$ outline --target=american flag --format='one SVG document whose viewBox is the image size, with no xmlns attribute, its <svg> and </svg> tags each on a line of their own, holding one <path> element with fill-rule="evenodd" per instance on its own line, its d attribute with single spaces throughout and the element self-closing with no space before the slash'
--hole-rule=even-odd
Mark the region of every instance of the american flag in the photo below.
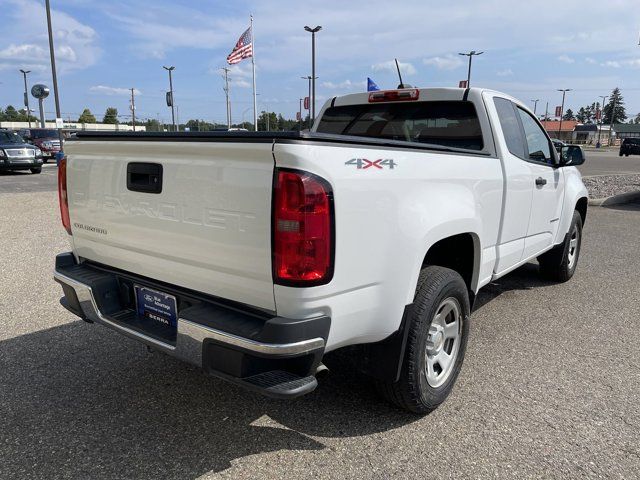
<svg viewBox="0 0 640 480">
<path fill-rule="evenodd" d="M 228 64 L 236 64 L 245 59 L 253 56 L 252 37 L 251 27 L 244 32 L 227 58 Z"/>
</svg>

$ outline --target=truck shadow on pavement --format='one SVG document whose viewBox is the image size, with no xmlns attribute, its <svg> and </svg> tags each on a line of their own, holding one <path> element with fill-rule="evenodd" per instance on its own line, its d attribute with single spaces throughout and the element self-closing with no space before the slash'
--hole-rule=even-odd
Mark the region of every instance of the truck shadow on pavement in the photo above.
<svg viewBox="0 0 640 480">
<path fill-rule="evenodd" d="M 198 370 L 162 354 L 148 353 L 145 348 L 103 327 L 75 322 L 0 342 L 0 478 L 195 478 L 212 471 L 221 471 L 230 467 L 233 460 L 256 454 L 281 450 L 320 450 L 326 448 L 321 438 L 359 436 L 392 429 L 416 421 L 419 417 L 398 411 L 378 398 L 367 380 L 345 369 L 328 376 L 314 393 L 293 401 L 278 401 L 262 397 L 203 374 Z"/>
</svg>

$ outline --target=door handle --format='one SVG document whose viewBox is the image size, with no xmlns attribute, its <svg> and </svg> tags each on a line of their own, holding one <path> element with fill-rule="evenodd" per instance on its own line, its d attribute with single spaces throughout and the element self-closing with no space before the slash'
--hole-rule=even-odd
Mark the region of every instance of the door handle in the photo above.
<svg viewBox="0 0 640 480">
<path fill-rule="evenodd" d="M 546 185 L 547 181 L 547 180 L 541 177 L 538 177 L 535 181 L 536 186 L 542 186 Z"/>
<path fill-rule="evenodd" d="M 150 163 L 132 162 L 127 165 L 127 189 L 131 191 L 146 193 L 152 193 L 157 194 L 162 192 L 162 177 L 163 169 L 161 164 Z"/>
</svg>

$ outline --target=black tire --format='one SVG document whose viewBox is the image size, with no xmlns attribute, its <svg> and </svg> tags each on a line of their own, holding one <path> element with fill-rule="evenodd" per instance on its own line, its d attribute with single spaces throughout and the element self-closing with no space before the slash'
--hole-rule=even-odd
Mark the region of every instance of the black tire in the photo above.
<svg viewBox="0 0 640 480">
<path fill-rule="evenodd" d="M 40 174 L 42 170 L 42 168 L 40 167 L 36 168 L 31 168 L 30 170 L 32 174 Z"/>
<path fill-rule="evenodd" d="M 622 157 L 623 155 L 623 153 L 621 152 L 619 152 L 619 156 Z"/>
<path fill-rule="evenodd" d="M 625 157 L 629 157 L 629 154 L 627 153 L 626 152 Z"/>
<path fill-rule="evenodd" d="M 573 217 L 568 231 L 562 244 L 557 246 L 551 250 L 538 257 L 541 275 L 547 279 L 559 282 L 565 282 L 572 278 L 575 272 L 578 262 L 581 248 L 582 232 L 582 217 L 577 210 L 573 212 Z M 577 241 L 574 248 L 571 244 L 574 235 Z"/>
<path fill-rule="evenodd" d="M 47 158 L 43 158 L 43 164 L 45 164 L 49 161 L 48 160 Z"/>
<path fill-rule="evenodd" d="M 396 406 L 413 413 L 426 414 L 437 408 L 451 392 L 462 365 L 465 354 L 469 329 L 470 304 L 467 287 L 461 276 L 453 270 L 437 266 L 428 266 L 421 271 L 412 311 L 407 319 L 408 337 L 399 380 L 396 382 L 377 380 L 377 388 L 381 395 Z M 456 351 L 454 359 L 443 379 L 443 383 L 433 387 L 427 378 L 427 357 L 430 329 L 437 313 L 453 302 L 460 308 L 457 347 L 453 339 L 442 342 L 442 348 L 446 349 L 449 344 Z"/>
</svg>

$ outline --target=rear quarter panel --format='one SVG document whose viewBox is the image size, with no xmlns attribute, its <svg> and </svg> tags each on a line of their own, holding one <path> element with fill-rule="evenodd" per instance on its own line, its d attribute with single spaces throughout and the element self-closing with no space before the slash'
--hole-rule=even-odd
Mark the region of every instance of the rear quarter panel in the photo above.
<svg viewBox="0 0 640 480">
<path fill-rule="evenodd" d="M 470 231 L 476 240 L 478 264 L 475 282 L 483 269 L 490 273 L 494 263 L 502 199 L 502 177 L 500 160 L 496 157 L 444 153 L 407 149 L 382 149 L 364 146 L 326 145 L 296 143 L 275 143 L 274 152 L 277 167 L 305 170 L 325 178 L 331 185 L 334 192 L 336 240 L 334 278 L 327 285 L 302 289 L 276 285 L 274 291 L 278 315 L 295 318 L 324 314 L 332 317 L 332 325 L 328 345 L 329 350 L 348 344 L 380 341 L 398 329 L 405 306 L 412 302 L 421 264 L 429 247 L 442 238 Z M 354 158 L 379 159 L 393 159 L 395 167 L 361 169 L 345 163 Z"/>
</svg>

